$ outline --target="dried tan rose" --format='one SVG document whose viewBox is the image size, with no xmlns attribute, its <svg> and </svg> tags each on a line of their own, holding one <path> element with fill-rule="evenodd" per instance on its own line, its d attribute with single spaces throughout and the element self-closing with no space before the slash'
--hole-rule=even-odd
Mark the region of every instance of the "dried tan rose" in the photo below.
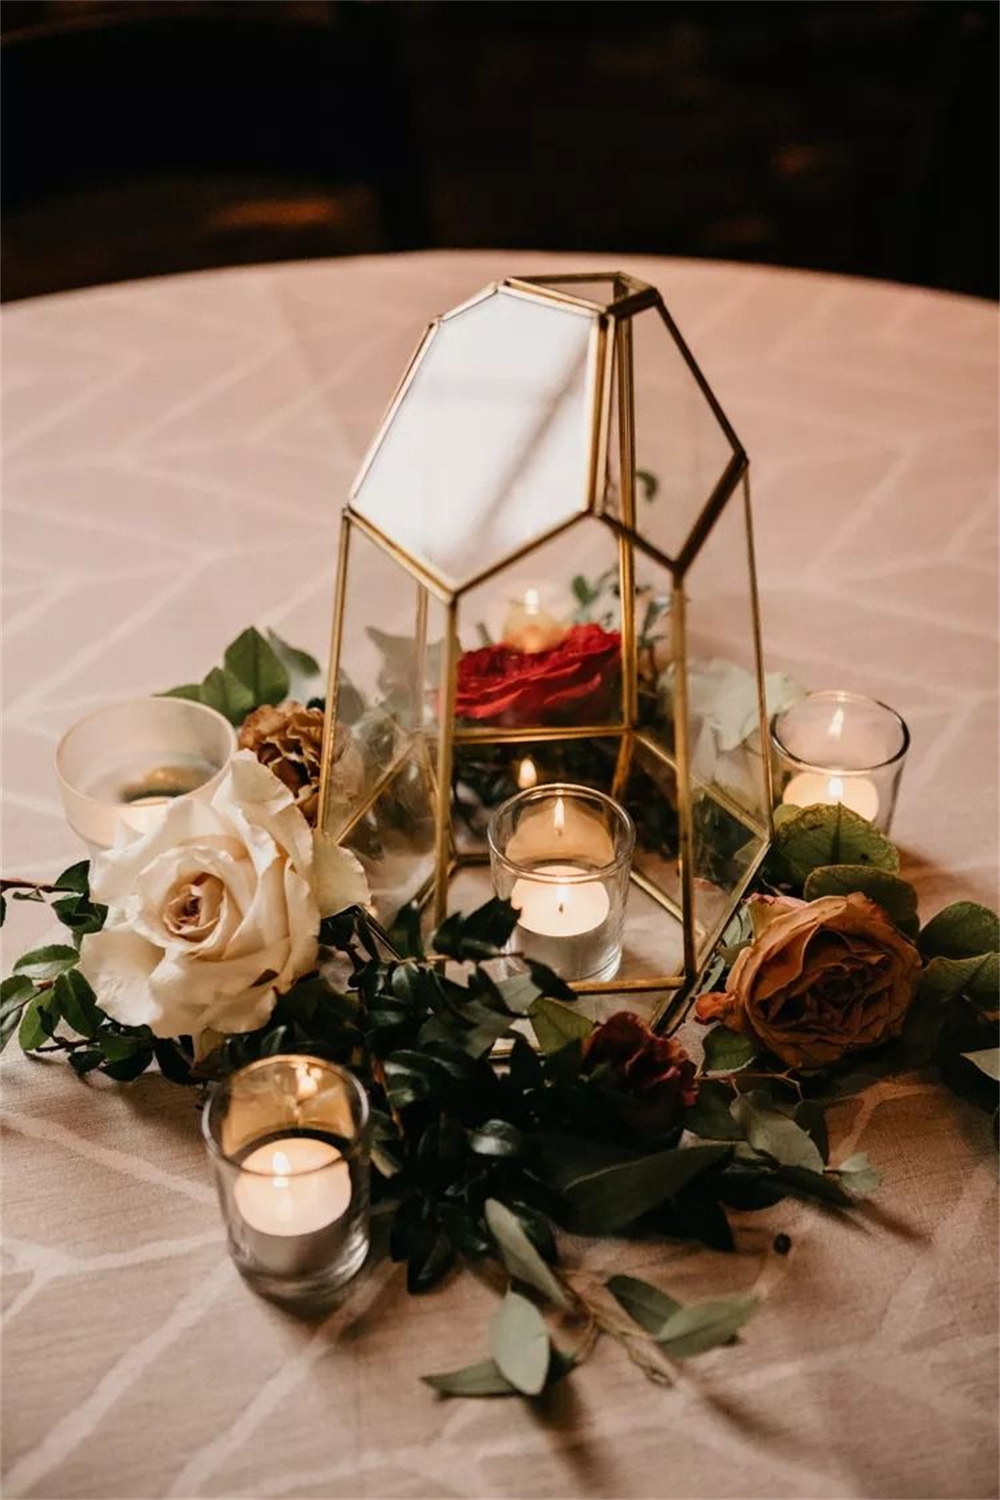
<svg viewBox="0 0 1000 1500">
<path fill-rule="evenodd" d="M 695 1005 L 700 1021 L 721 1020 L 729 1029 L 753 1034 L 776 1056 L 793 1068 L 817 1068 L 835 1063 L 850 1051 L 872 1047 L 900 1034 L 921 967 L 917 948 L 898 932 L 880 907 L 860 893 L 804 901 L 782 897 L 753 897 L 748 905 L 754 928 L 754 942 L 740 953 L 730 973 L 725 992 L 702 995 Z"/>
<path fill-rule="evenodd" d="M 318 807 L 324 725 L 324 712 L 317 708 L 307 708 L 293 700 L 278 706 L 265 705 L 255 709 L 245 720 L 239 732 L 239 746 L 252 752 L 292 793 L 296 804 L 311 825 L 315 823 Z M 334 774 L 337 791 L 349 798 L 361 785 L 363 769 L 359 753 L 348 731 L 339 723 L 336 728 L 334 746 Z"/>
</svg>

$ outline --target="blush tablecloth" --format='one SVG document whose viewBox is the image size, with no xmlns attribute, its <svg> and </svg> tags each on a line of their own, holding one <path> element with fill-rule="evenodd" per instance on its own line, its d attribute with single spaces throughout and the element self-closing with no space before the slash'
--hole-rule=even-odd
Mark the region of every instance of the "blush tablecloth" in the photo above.
<svg viewBox="0 0 1000 1500">
<path fill-rule="evenodd" d="M 417 1376 L 479 1357 L 492 1295 L 468 1276 L 421 1300 L 407 1298 L 399 1271 L 383 1262 L 364 1273 L 344 1305 L 319 1327 L 297 1323 L 249 1294 L 228 1261 L 190 1095 L 152 1076 L 125 1088 L 81 1085 L 64 1065 L 24 1061 L 9 1048 L 3 1066 L 3 1494 L 13 1497 L 992 1496 L 997 1486 L 996 1164 L 986 1118 L 920 1076 L 888 1083 L 836 1111 L 837 1150 L 866 1149 L 886 1177 L 874 1204 L 851 1224 L 790 1203 L 742 1222 L 735 1256 L 604 1243 L 585 1252 L 592 1269 L 646 1271 L 684 1297 L 755 1287 L 767 1302 L 738 1345 L 693 1362 L 672 1391 L 648 1386 L 615 1348 L 606 1348 L 535 1411 L 515 1401 L 445 1403 Z M 477 252 L 430 254 L 199 274 L 25 302 L 4 313 L 4 874 L 43 878 L 80 855 L 58 808 L 50 761 L 60 730 L 94 704 L 201 676 L 238 629 L 255 620 L 324 655 L 335 561 L 337 509 L 380 412 L 425 321 L 499 275 L 597 266 L 583 258 Z M 810 684 L 855 688 L 889 700 L 909 720 L 914 742 L 894 830 L 926 915 L 954 898 L 996 901 L 997 316 L 993 305 L 907 288 L 774 270 L 635 258 L 625 268 L 658 284 L 751 456 L 767 663 Z M 45 930 L 36 907 L 16 907 L 6 933 L 7 961 Z M 786 1259 L 770 1250 L 778 1228 L 794 1242 Z"/>
</svg>

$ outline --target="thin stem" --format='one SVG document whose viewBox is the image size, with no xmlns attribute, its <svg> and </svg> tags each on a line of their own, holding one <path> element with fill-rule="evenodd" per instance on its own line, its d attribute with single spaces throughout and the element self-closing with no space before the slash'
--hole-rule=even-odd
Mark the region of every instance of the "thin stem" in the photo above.
<svg viewBox="0 0 1000 1500">
<path fill-rule="evenodd" d="M 48 894 L 72 894 L 68 892 L 62 892 L 58 886 L 42 882 L 22 879 L 2 878 L 0 882 L 0 892 L 12 889 L 29 889 Z"/>
</svg>

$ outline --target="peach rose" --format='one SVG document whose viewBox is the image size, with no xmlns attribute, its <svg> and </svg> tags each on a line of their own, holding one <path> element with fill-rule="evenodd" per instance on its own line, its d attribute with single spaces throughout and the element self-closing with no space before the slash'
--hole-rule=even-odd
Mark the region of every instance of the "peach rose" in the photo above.
<svg viewBox="0 0 1000 1500">
<path fill-rule="evenodd" d="M 828 896 L 809 902 L 783 897 L 753 897 L 748 904 L 754 930 L 754 941 L 739 954 L 729 975 L 725 992 L 701 995 L 694 1010 L 701 1021 L 721 1020 L 730 1029 L 755 1035 L 769 1050 L 792 1068 L 819 1068 L 838 1062 L 846 1053 L 872 1047 L 899 1035 L 922 967 L 917 949 L 893 927 L 884 911 L 864 895 L 855 893 L 844 896 Z"/>
</svg>

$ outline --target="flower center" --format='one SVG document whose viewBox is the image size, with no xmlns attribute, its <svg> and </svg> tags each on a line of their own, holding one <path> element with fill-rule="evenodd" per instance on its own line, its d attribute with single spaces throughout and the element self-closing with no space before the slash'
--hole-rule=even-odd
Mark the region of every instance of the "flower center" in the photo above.
<svg viewBox="0 0 1000 1500">
<path fill-rule="evenodd" d="M 218 922 L 224 893 L 223 883 L 217 876 L 205 873 L 175 887 L 165 908 L 163 918 L 165 927 L 171 935 L 190 942 L 201 941 L 214 930 Z"/>
</svg>

